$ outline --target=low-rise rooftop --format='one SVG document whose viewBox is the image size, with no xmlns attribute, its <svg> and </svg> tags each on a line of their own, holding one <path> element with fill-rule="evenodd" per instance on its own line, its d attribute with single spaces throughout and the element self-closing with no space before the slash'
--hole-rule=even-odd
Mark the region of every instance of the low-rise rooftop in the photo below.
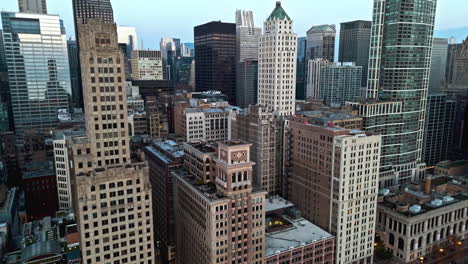
<svg viewBox="0 0 468 264">
<path fill-rule="evenodd" d="M 283 216 L 273 215 L 275 216 L 266 217 L 266 223 L 267 227 L 273 225 L 280 225 L 284 227 L 276 231 L 266 233 L 265 238 L 266 257 L 296 248 L 305 246 L 309 244 L 317 242 L 321 240 L 332 238 L 332 235 L 309 221 L 303 218 L 294 219 L 287 216 Z"/>
</svg>

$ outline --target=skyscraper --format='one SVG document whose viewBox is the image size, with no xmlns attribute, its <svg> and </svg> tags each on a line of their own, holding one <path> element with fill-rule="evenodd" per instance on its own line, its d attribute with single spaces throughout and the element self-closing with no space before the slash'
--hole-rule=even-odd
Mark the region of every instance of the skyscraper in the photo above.
<svg viewBox="0 0 468 264">
<path fill-rule="evenodd" d="M 362 83 L 362 87 L 366 87 L 367 83 L 367 76 L 369 56 L 371 29 L 372 22 L 370 21 L 358 20 L 349 22 L 341 23 L 340 31 L 339 50 L 339 62 L 352 62 L 356 63 L 356 66 L 361 66 L 363 70 Z"/>
<path fill-rule="evenodd" d="M 181 46 L 180 39 L 174 38 L 162 38 L 160 42 L 160 48 L 163 66 L 163 72 L 165 80 L 175 80 L 174 74 L 175 75 L 174 67 L 175 61 L 181 54 Z"/>
<path fill-rule="evenodd" d="M 117 26 L 113 22 L 112 6 L 109 1 L 94 2 L 88 1 L 75 1 L 75 11 L 79 44 L 86 126 L 86 136 L 73 138 L 68 149 L 72 172 L 74 209 L 77 216 L 83 260 L 84 263 L 155 263 L 153 231 L 151 188 L 148 177 L 148 169 L 145 163 L 135 157 L 130 161 L 129 127 L 125 78 L 124 55 L 118 44 Z M 91 14 L 81 8 L 92 3 L 104 9 Z"/>
<path fill-rule="evenodd" d="M 296 59 L 297 37 L 293 30 L 293 22 L 282 7 L 280 1 L 276 1 L 276 7 L 264 23 L 264 31 L 260 41 L 259 57 L 258 98 L 258 104 L 265 106 L 271 106 L 276 115 L 283 116 L 295 115 L 296 81 Z"/>
<path fill-rule="evenodd" d="M 43 14 L 47 14 L 47 7 L 46 0 L 18 0 L 19 10 L 21 12 L 30 13 Z"/>
<path fill-rule="evenodd" d="M 113 11 L 112 6 L 110 0 L 73 0 L 74 21 L 75 25 L 75 30 L 79 24 L 86 24 L 88 20 L 93 18 L 102 19 L 106 23 L 114 23 Z"/>
<path fill-rule="evenodd" d="M 431 61 L 430 76 L 429 93 L 441 91 L 444 84 L 447 61 L 448 51 L 448 39 L 442 38 L 434 38 L 433 43 Z"/>
<path fill-rule="evenodd" d="M 261 35 L 261 28 L 255 27 L 252 11 L 238 10 L 236 12 L 236 90 L 236 105 L 240 107 L 245 108 L 251 104 L 255 104 L 257 100 L 258 72 L 258 54 L 259 42 Z"/>
<path fill-rule="evenodd" d="M 202 91 L 217 90 L 228 96 L 229 102 L 234 105 L 236 104 L 236 94 L 235 90 L 236 86 L 235 82 L 236 78 L 236 24 L 232 23 L 212 22 L 194 27 L 195 45 L 195 84 L 196 91 Z"/>
<path fill-rule="evenodd" d="M 335 49 L 336 26 L 332 25 L 324 24 L 325 25 L 312 26 L 307 32 L 307 48 L 306 53 L 307 59 L 325 59 L 331 62 L 334 62 Z"/>
<path fill-rule="evenodd" d="M 290 148 L 288 178 L 288 198 L 299 207 L 305 218 L 336 236 L 335 263 L 339 264 L 352 263 L 372 263 L 374 244 L 374 236 L 376 213 L 381 135 L 368 135 L 361 131 L 352 130 L 326 125 L 313 125 L 313 119 L 306 117 L 293 117 L 290 121 Z"/>
<path fill-rule="evenodd" d="M 427 112 L 426 117 L 423 156 L 425 162 L 429 165 L 434 165 L 442 161 L 448 160 L 449 154 L 449 149 L 453 147 L 452 144 L 453 140 L 454 126 L 456 110 L 456 102 L 448 99 L 446 94 L 435 93 L 428 96 Z"/>
<path fill-rule="evenodd" d="M 253 15 L 253 11 L 241 10 L 237 10 L 236 13 L 236 62 L 242 62 L 248 59 L 258 59 L 258 50 L 259 42 L 261 34 L 261 28 L 255 27 Z"/>
<path fill-rule="evenodd" d="M 322 67 L 320 73 L 320 89 L 318 93 L 320 99 L 324 99 L 325 103 L 330 106 L 344 106 L 345 102 L 350 101 L 361 95 L 362 66 L 346 65 L 329 65 L 326 67 Z"/>
<path fill-rule="evenodd" d="M 17 136 L 21 137 L 26 130 L 47 129 L 54 128 L 58 121 L 58 109 L 68 109 L 71 90 L 67 44 L 65 30 L 59 16 L 24 13 L 2 12 L 3 36 L 10 88 L 12 110 L 14 123 Z M 22 34 L 28 34 L 29 38 L 25 38 Z M 44 55 L 37 57 L 39 53 Z M 34 49 L 34 53 L 29 51 Z"/>
<path fill-rule="evenodd" d="M 199 178 L 199 174 L 190 173 L 186 168 L 172 171 L 174 182 L 174 200 L 176 247 L 177 251 L 176 264 L 194 263 L 213 264 L 220 263 L 224 264 L 233 263 L 264 263 L 265 251 L 265 192 L 252 187 L 252 167 L 255 163 L 250 160 L 250 145 L 241 142 L 227 141 L 218 143 L 216 154 L 212 155 L 210 166 L 210 177 Z M 196 159 L 189 159 L 198 162 L 194 165 L 202 166 Z"/>
<path fill-rule="evenodd" d="M 131 57 L 132 75 L 132 80 L 163 80 L 163 72 L 161 55 L 161 51 L 151 50 L 134 50 Z"/>
<path fill-rule="evenodd" d="M 374 9 L 371 40 L 367 94 L 368 101 L 355 104 L 363 117 L 365 117 L 365 129 L 370 132 L 383 134 L 381 169 L 380 179 L 384 186 L 408 182 L 414 177 L 421 167 L 424 130 L 426 103 L 429 81 L 430 62 L 436 5 L 436 0 L 409 0 L 404 2 L 397 0 L 374 0 Z M 400 14 L 406 12 L 413 12 L 413 16 L 407 17 Z"/>
<path fill-rule="evenodd" d="M 121 44 L 126 44 L 130 52 L 134 50 L 137 50 L 138 46 L 138 40 L 136 31 L 135 27 L 125 26 L 119 26 L 117 27 L 118 37 L 118 42 Z"/>
<path fill-rule="evenodd" d="M 297 61 L 296 84 L 296 99 L 299 100 L 303 100 L 307 99 L 306 90 L 306 71 L 308 63 L 308 61 L 306 58 L 306 45 L 307 41 L 306 37 L 299 37 L 297 43 Z"/>
</svg>

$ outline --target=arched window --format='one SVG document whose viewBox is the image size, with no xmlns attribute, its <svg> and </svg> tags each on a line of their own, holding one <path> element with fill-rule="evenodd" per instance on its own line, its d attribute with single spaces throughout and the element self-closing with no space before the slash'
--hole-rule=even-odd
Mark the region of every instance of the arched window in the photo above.
<svg viewBox="0 0 468 264">
<path fill-rule="evenodd" d="M 459 227 L 459 233 L 461 233 L 463 228 L 463 222 L 460 222 Z"/>
<path fill-rule="evenodd" d="M 247 181 L 248 179 L 248 175 L 247 171 L 244 171 L 243 178 L 244 181 Z"/>
<path fill-rule="evenodd" d="M 393 234 L 391 233 L 390 232 L 389 239 L 389 244 L 391 244 L 393 246 L 395 242 L 395 238 Z"/>
<path fill-rule="evenodd" d="M 423 237 L 421 236 L 418 241 L 418 248 L 421 248 L 422 246 L 423 241 Z"/>
<path fill-rule="evenodd" d="M 401 238 L 399 238 L 398 241 L 398 247 L 400 250 L 404 250 L 404 240 Z"/>
<path fill-rule="evenodd" d="M 410 243 L 410 250 L 415 250 L 416 249 L 415 246 L 415 241 L 413 238 Z"/>
<path fill-rule="evenodd" d="M 444 237 L 444 233 L 445 229 L 443 227 L 440 232 L 440 239 L 441 241 Z"/>
<path fill-rule="evenodd" d="M 446 237 L 447 239 L 450 235 L 450 227 L 447 227 L 446 234 L 445 238 Z"/>
<path fill-rule="evenodd" d="M 453 227 L 453 232 L 454 234 L 457 233 L 457 229 L 458 225 L 456 222 Z"/>
<path fill-rule="evenodd" d="M 431 234 L 429 234 L 431 233 L 427 234 L 426 245 L 427 245 L 431 244 L 432 240 L 431 242 Z"/>
<path fill-rule="evenodd" d="M 432 239 L 433 242 L 436 241 L 437 237 L 437 231 L 434 231 L 433 236 L 433 241 Z"/>
</svg>

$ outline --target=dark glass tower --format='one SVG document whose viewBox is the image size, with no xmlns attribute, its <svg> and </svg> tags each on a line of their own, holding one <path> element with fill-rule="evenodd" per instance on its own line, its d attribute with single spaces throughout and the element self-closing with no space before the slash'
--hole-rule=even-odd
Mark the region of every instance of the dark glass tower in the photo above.
<svg viewBox="0 0 468 264">
<path fill-rule="evenodd" d="M 361 66 L 363 73 L 361 86 L 364 87 L 367 85 L 367 76 L 369 56 L 370 39 L 371 33 L 371 29 L 372 21 L 367 21 L 360 20 L 342 23 L 341 24 L 340 32 L 339 51 L 339 62 L 352 62 L 356 63 L 356 66 Z"/>
<path fill-rule="evenodd" d="M 78 108 L 81 107 L 82 100 L 81 93 L 82 95 L 80 81 L 81 77 L 80 75 L 79 52 L 77 42 L 74 40 L 68 40 L 67 43 L 68 55 L 69 61 L 70 75 L 72 94 L 72 102 L 73 106 Z"/>
<path fill-rule="evenodd" d="M 235 83 L 236 75 L 236 24 L 232 23 L 215 22 L 211 22 L 206 24 L 194 27 L 195 45 L 195 73 L 196 91 L 218 90 L 227 95 L 230 103 L 236 105 Z"/>
<path fill-rule="evenodd" d="M 300 37 L 298 38 L 297 39 L 297 61 L 296 84 L 296 99 L 299 100 L 303 100 L 307 99 L 306 96 L 306 88 L 305 90 L 306 82 L 306 72 L 307 64 L 306 53 L 307 41 L 306 37 Z"/>
</svg>

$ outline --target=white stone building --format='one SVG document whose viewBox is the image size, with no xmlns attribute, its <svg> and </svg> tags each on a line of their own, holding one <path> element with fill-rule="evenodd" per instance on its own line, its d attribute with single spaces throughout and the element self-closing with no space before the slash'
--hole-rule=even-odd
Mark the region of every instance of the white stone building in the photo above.
<svg viewBox="0 0 468 264">
<path fill-rule="evenodd" d="M 293 22 L 281 6 L 281 2 L 277 1 L 276 7 L 268 18 L 264 23 L 264 32 L 260 40 L 258 75 L 258 103 L 261 105 L 271 106 L 275 109 L 275 114 L 281 116 L 289 116 L 295 114 L 296 75 L 296 57 L 297 37 L 293 30 Z"/>
</svg>

